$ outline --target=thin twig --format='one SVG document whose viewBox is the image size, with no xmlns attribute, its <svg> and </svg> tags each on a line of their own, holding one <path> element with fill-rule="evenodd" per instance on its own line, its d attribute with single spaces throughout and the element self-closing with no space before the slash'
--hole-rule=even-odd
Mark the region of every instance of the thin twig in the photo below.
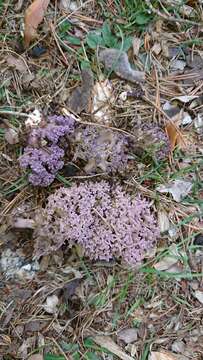
<svg viewBox="0 0 203 360">
<path fill-rule="evenodd" d="M 151 0 L 146 0 L 146 3 L 152 12 L 162 18 L 163 18 L 168 21 L 187 24 L 197 26 L 202 26 L 203 24 L 203 23 L 198 23 L 187 19 L 177 18 L 173 16 L 168 16 L 165 14 L 164 14 L 157 9 L 155 9 L 151 3 Z"/>
<path fill-rule="evenodd" d="M 92 122 L 87 122 L 83 121 L 79 118 L 75 116 L 74 117 L 75 121 L 80 123 L 86 125 L 94 126 L 108 129 L 120 132 L 137 139 L 138 138 L 134 135 L 122 129 L 117 128 L 102 124 L 100 124 Z M 66 115 L 70 116 L 70 114 L 66 108 L 64 106 L 62 110 L 62 111 L 64 115 Z"/>
</svg>

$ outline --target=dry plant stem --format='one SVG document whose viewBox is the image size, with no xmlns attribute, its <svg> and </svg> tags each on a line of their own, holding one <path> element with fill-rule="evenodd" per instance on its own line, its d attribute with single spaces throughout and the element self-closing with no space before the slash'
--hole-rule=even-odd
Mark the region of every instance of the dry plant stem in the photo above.
<svg viewBox="0 0 203 360">
<path fill-rule="evenodd" d="M 108 227 L 113 229 L 115 233 L 117 233 L 115 228 L 107 222 L 105 218 L 96 210 L 98 209 L 93 208 L 92 210 L 97 214 Z"/>
<path fill-rule="evenodd" d="M 100 127 L 116 131 L 123 133 L 134 138 L 137 138 L 134 135 L 122 129 L 117 128 L 101 124 L 91 122 L 87 122 L 83 121 L 79 118 L 74 117 L 75 121 L 85 125 L 88 125 L 93 126 Z M 62 110 L 62 111 L 64 114 L 65 115 L 69 115 L 69 113 L 67 113 L 67 110 L 64 106 Z"/>
<path fill-rule="evenodd" d="M 57 342 L 54 338 L 46 338 L 51 341 L 55 344 L 59 351 L 64 357 L 66 360 L 71 360 L 71 357 L 68 357 Z"/>
<path fill-rule="evenodd" d="M 7 204 L 0 214 L 1 217 L 5 216 L 9 211 L 10 210 L 11 210 L 13 206 L 17 203 L 20 198 L 21 200 L 22 195 L 25 193 L 26 189 L 25 187 L 12 201 Z M 29 196 L 32 197 L 32 195 Z M 27 199 L 29 198 L 28 196 Z"/>
<path fill-rule="evenodd" d="M 56 44 L 63 58 L 63 63 L 67 66 L 69 66 L 68 62 L 62 50 L 57 37 L 53 24 L 50 23 L 50 26 L 51 32 L 54 38 Z"/>
<path fill-rule="evenodd" d="M 154 67 L 156 82 L 156 105 L 159 110 L 160 110 L 160 90 L 159 81 L 158 74 L 156 68 L 157 67 Z M 155 122 L 155 118 L 157 110 L 155 107 L 154 112 L 153 116 Z M 158 111 L 158 121 L 160 124 L 160 111 Z"/>
<path fill-rule="evenodd" d="M 94 2 L 91 0 L 87 0 L 87 1 L 77 8 L 77 9 L 70 13 L 61 20 L 59 18 L 59 20 L 56 27 L 60 26 L 63 22 L 72 17 L 76 17 L 84 21 L 86 21 L 92 23 L 96 23 L 100 25 L 104 24 L 103 23 L 102 21 L 99 21 L 95 19 L 90 18 L 80 14 L 77 14 L 78 10 L 79 10 L 84 7 L 89 3 Z M 63 12 L 66 13 L 66 11 Z"/>
<path fill-rule="evenodd" d="M 1 110 L 0 111 L 0 116 L 1 114 L 4 115 L 14 115 L 22 117 L 26 117 L 26 118 L 30 116 L 30 115 L 25 113 L 13 111 Z"/>
<path fill-rule="evenodd" d="M 5 5 L 3 2 L 2 1 L 2 6 L 4 4 L 4 10 L 2 16 L 1 14 L 0 27 L 1 28 L 5 18 L 9 5 L 9 1 L 7 1 Z"/>
<path fill-rule="evenodd" d="M 203 21 L 202 23 L 198 23 L 187 19 L 177 18 L 173 16 L 168 16 L 165 14 L 164 14 L 157 9 L 155 9 L 151 3 L 151 0 L 145 0 L 146 3 L 152 12 L 160 17 L 166 19 L 164 20 L 174 22 L 187 24 L 197 26 L 201 26 L 203 25 Z"/>
</svg>

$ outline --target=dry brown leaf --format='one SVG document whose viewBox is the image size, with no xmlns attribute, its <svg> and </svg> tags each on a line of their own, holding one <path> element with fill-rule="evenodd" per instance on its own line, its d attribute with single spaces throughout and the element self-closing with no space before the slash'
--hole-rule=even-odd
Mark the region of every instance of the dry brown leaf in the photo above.
<svg viewBox="0 0 203 360">
<path fill-rule="evenodd" d="M 112 353 L 119 357 L 120 359 L 125 360 L 134 360 L 134 358 L 133 358 L 127 354 L 122 350 L 121 349 L 109 336 L 94 336 L 93 339 L 96 344 L 105 348 L 108 350 Z"/>
<path fill-rule="evenodd" d="M 173 151 L 176 146 L 183 149 L 184 147 L 185 149 L 185 142 L 181 133 L 178 129 L 176 125 L 171 122 L 170 122 L 166 125 L 165 129 L 167 134 L 168 135 L 171 146 L 171 150 Z"/>
<path fill-rule="evenodd" d="M 89 69 L 83 69 L 81 72 L 81 79 L 82 81 L 81 86 L 76 87 L 72 93 L 70 97 L 68 102 L 68 106 L 75 114 L 79 114 L 83 111 L 89 112 L 90 105 L 91 101 L 91 96 L 93 88 L 94 83 L 94 79 L 92 71 Z"/>
<path fill-rule="evenodd" d="M 46 11 L 49 4 L 50 0 L 34 0 L 34 1 L 27 9 L 25 13 L 24 23 L 25 27 L 24 32 L 24 41 L 25 47 L 28 47 L 32 40 L 33 41 L 37 36 L 37 28 L 38 26 L 42 21 L 44 17 Z"/>
<path fill-rule="evenodd" d="M 17 70 L 21 72 L 22 73 L 26 72 L 28 69 L 28 67 L 24 59 L 22 58 L 24 57 L 18 57 L 18 58 L 10 54 L 11 55 L 8 55 L 6 59 L 8 66 Z"/>
</svg>

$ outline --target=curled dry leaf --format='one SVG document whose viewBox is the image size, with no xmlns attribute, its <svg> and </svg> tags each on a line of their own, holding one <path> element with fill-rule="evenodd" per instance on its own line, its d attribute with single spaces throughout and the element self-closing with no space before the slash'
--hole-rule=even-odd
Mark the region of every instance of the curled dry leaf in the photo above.
<svg viewBox="0 0 203 360">
<path fill-rule="evenodd" d="M 167 135 L 168 135 L 171 146 L 171 148 L 172 152 L 175 148 L 177 145 L 180 148 L 184 149 L 186 144 L 183 138 L 183 136 L 178 128 L 173 122 L 169 122 L 166 126 L 165 130 L 166 130 Z"/>
<path fill-rule="evenodd" d="M 46 11 L 49 4 L 50 0 L 34 0 L 34 1 L 27 9 L 25 13 L 24 24 L 25 28 L 24 29 L 24 41 L 25 47 L 28 47 L 33 40 L 37 37 L 37 30 L 38 26 L 42 21 L 44 17 Z"/>
<path fill-rule="evenodd" d="M 127 53 L 119 50 L 120 49 L 114 49 L 110 48 L 108 49 L 102 50 L 99 54 L 99 59 L 104 65 L 107 71 L 114 71 L 116 75 L 117 75 L 121 78 L 134 83 L 141 82 L 145 81 L 145 73 L 141 71 L 137 71 L 133 69 L 132 68 L 129 61 Z"/>
<path fill-rule="evenodd" d="M 183 198 L 187 196 L 192 188 L 192 184 L 191 182 L 180 179 L 177 179 L 165 185 L 161 185 L 156 189 L 161 193 L 170 193 L 175 201 L 178 202 L 180 202 Z"/>
<path fill-rule="evenodd" d="M 59 302 L 59 300 L 57 296 L 56 295 L 52 295 L 47 297 L 46 302 L 43 306 L 44 310 L 48 313 L 50 314 L 54 314 L 57 313 L 57 306 Z"/>
</svg>

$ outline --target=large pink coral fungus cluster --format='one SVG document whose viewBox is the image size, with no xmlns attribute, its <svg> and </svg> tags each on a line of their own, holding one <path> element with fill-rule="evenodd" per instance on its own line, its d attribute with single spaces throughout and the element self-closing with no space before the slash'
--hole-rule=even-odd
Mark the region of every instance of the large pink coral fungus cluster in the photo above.
<svg viewBox="0 0 203 360">
<path fill-rule="evenodd" d="M 151 212 L 149 203 L 146 200 L 139 197 L 133 197 L 124 191 L 120 185 L 112 186 L 104 181 L 97 183 L 89 182 L 78 185 L 74 185 L 70 188 L 60 188 L 53 194 L 49 196 L 47 204 L 43 212 L 39 214 L 37 221 L 38 226 L 35 232 L 36 242 L 35 255 L 38 257 L 49 253 L 58 249 L 64 244 L 71 248 L 74 245 L 80 245 L 84 250 L 84 254 L 91 259 L 108 261 L 114 258 L 120 258 L 130 265 L 134 265 L 140 262 L 143 258 L 146 251 L 152 248 L 155 243 L 159 233 L 155 219 Z"/>
</svg>

